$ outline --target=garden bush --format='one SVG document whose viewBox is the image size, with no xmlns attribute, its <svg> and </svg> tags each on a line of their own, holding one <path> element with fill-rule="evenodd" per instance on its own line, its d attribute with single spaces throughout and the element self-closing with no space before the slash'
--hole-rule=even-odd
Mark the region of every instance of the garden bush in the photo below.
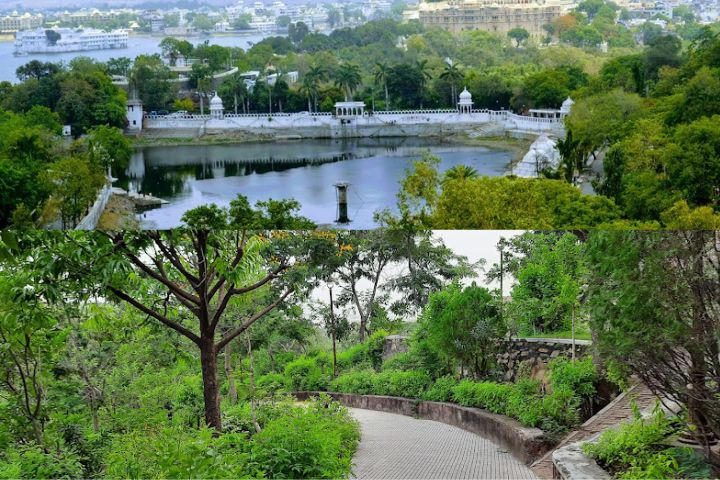
<svg viewBox="0 0 720 480">
<path fill-rule="evenodd" d="M 625 423 L 616 429 L 605 431 L 596 442 L 583 444 L 583 451 L 597 460 L 601 466 L 619 478 L 707 478 L 710 473 L 708 466 L 690 448 L 669 447 L 667 438 L 677 432 L 682 423 L 678 418 L 667 418 L 662 409 L 657 406 L 650 418 L 642 418 L 639 412 L 635 412 L 635 419 L 629 423 Z"/>
<path fill-rule="evenodd" d="M 35 444 L 18 445 L 5 452 L 0 458 L 0 478 L 5 479 L 28 478 L 82 478 L 84 474 L 84 469 L 79 456 L 74 451 L 59 451 L 55 449 L 51 449 L 47 452 Z"/>
<path fill-rule="evenodd" d="M 199 430 L 176 427 L 169 427 L 161 429 L 136 430 L 123 434 L 114 435 L 111 445 L 105 459 L 106 463 L 105 475 L 110 478 L 236 478 L 248 476 L 253 471 L 248 464 L 251 455 L 246 451 L 248 444 L 247 435 L 240 433 L 228 433 L 214 437 L 212 429 L 204 428 Z"/>
<path fill-rule="evenodd" d="M 567 357 L 561 356 L 549 362 L 550 380 L 553 389 L 566 388 L 573 392 L 578 396 L 588 398 L 594 396 L 596 392 L 596 384 L 599 378 L 595 365 L 593 364 L 592 357 L 588 356 L 583 359 L 573 362 Z"/>
<path fill-rule="evenodd" d="M 436 380 L 424 394 L 423 392 L 422 399 L 427 401 L 448 402 L 453 400 L 453 389 L 458 383 L 454 377 L 449 376 L 445 376 Z"/>
<path fill-rule="evenodd" d="M 258 377 L 256 381 L 256 388 L 264 393 L 271 394 L 271 395 L 280 392 L 287 391 L 289 386 L 288 377 L 281 374 L 271 373 Z"/>
<path fill-rule="evenodd" d="M 376 373 L 372 370 L 358 370 L 360 371 L 350 372 L 339 376 L 331 383 L 331 390 L 335 392 L 345 393 L 366 394 L 374 394 L 374 380 Z"/>
<path fill-rule="evenodd" d="M 287 364 L 285 368 L 285 375 L 288 379 L 289 385 L 294 391 L 315 391 L 326 390 L 328 386 L 330 378 L 330 370 L 327 356 L 322 356 L 313 357 L 303 356 Z"/>
<path fill-rule="evenodd" d="M 251 449 L 253 467 L 269 478 L 346 478 L 350 473 L 353 455 L 359 441 L 359 427 L 346 408 L 335 402 L 330 402 L 328 396 L 322 396 L 307 408 L 296 408 L 292 414 L 276 418 L 270 421 L 263 431 L 254 436 Z"/>
<path fill-rule="evenodd" d="M 424 372 L 410 371 L 385 371 L 375 375 L 373 381 L 373 390 L 375 395 L 383 395 L 414 398 L 420 398 L 431 382 L 430 376 Z"/>
<path fill-rule="evenodd" d="M 423 372 L 407 371 L 385 371 L 378 373 L 371 370 L 363 370 L 345 374 L 338 377 L 333 381 L 331 387 L 333 391 L 344 393 L 369 394 L 405 397 L 412 398 L 420 398 L 431 382 L 430 376 Z"/>
<path fill-rule="evenodd" d="M 390 333 L 383 330 L 378 330 L 366 339 L 365 342 L 355 345 L 337 354 L 337 361 L 338 367 L 342 370 L 347 370 L 351 368 L 363 367 L 367 366 L 376 370 L 380 369 L 383 361 L 382 356 L 385 339 Z"/>
</svg>

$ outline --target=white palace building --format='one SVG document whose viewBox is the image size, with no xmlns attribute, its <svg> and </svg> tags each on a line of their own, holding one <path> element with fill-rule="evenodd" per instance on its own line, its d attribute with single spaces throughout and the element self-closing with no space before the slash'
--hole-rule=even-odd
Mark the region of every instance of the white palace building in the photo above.
<svg viewBox="0 0 720 480">
<path fill-rule="evenodd" d="M 141 131 L 167 137 L 190 137 L 237 132 L 280 138 L 339 138 L 433 136 L 464 132 L 473 137 L 510 133 L 559 136 L 564 136 L 563 119 L 569 112 L 573 102 L 567 98 L 560 110 L 531 110 L 529 115 L 519 115 L 503 110 L 473 109 L 472 95 L 465 88 L 460 95 L 457 109 L 439 110 L 416 110 L 367 112 L 364 102 L 337 102 L 334 113 L 314 113 L 226 114 L 222 101 L 217 94 L 210 100 L 210 115 L 175 115 L 161 116 L 144 114 L 141 103 L 136 100 L 128 102 L 128 131 L 137 133 Z"/>
</svg>

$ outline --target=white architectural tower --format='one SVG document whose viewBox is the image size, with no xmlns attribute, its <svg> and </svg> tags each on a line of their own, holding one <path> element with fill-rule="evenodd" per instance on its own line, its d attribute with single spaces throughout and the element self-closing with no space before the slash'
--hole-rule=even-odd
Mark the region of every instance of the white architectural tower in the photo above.
<svg viewBox="0 0 720 480">
<path fill-rule="evenodd" d="M 216 92 L 214 96 L 210 102 L 210 114 L 212 119 L 224 119 L 224 108 L 222 100 Z"/>
<path fill-rule="evenodd" d="M 472 113 L 473 102 L 471 93 L 470 93 L 465 86 L 464 91 L 460 93 L 459 98 L 458 109 L 461 114 L 468 114 Z"/>
<path fill-rule="evenodd" d="M 141 100 L 136 99 L 132 99 L 127 101 L 127 117 L 128 125 L 127 127 L 128 131 L 140 132 L 143 127 L 143 119 L 144 115 L 143 110 L 143 104 Z"/>
<path fill-rule="evenodd" d="M 574 104 L 574 102 L 569 96 L 562 104 L 560 110 L 560 117 L 563 118 L 569 114 Z"/>
</svg>

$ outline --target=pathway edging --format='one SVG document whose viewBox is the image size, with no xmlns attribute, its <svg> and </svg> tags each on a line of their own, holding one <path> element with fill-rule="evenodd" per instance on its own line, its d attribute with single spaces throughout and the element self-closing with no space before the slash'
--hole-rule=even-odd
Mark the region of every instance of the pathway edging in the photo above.
<svg viewBox="0 0 720 480">
<path fill-rule="evenodd" d="M 525 427 L 515 420 L 506 416 L 492 413 L 486 410 L 458 405 L 453 403 L 420 401 L 408 398 L 372 395 L 349 394 L 328 392 L 294 392 L 295 397 L 302 401 L 324 393 L 348 407 L 398 414 L 436 421 L 457 427 L 488 439 L 505 449 L 520 461 L 529 465 L 552 448 L 552 444 L 547 441 L 543 431 L 537 428 Z"/>
</svg>

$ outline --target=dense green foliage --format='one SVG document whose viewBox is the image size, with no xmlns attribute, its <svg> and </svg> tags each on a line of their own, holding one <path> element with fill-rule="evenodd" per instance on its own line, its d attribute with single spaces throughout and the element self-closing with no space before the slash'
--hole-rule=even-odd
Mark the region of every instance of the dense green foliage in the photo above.
<svg viewBox="0 0 720 480">
<path fill-rule="evenodd" d="M 466 367 L 476 376 L 483 377 L 489 374 L 494 364 L 494 357 L 501 345 L 501 340 L 505 337 L 506 329 L 497 304 L 488 290 L 473 285 L 464 289 L 455 284 L 432 295 L 420 319 L 418 335 L 422 336 L 426 345 L 437 353 L 447 363 Z"/>
<path fill-rule="evenodd" d="M 690 447 L 674 447 L 669 445 L 671 436 L 677 432 L 682 423 L 679 419 L 668 418 L 663 410 L 658 406 L 649 418 L 643 418 L 637 411 L 634 420 L 615 429 L 606 431 L 594 442 L 583 444 L 583 451 L 596 459 L 605 468 L 611 472 L 618 478 L 628 479 L 679 478 L 707 478 L 711 475 L 708 468 Z"/>
</svg>

